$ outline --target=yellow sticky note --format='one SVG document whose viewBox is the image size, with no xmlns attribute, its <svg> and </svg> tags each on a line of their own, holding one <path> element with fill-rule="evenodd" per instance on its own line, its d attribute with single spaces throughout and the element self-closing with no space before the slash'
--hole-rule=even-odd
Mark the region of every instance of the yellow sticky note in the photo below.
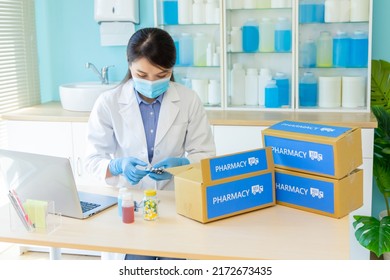
<svg viewBox="0 0 390 280">
<path fill-rule="evenodd" d="M 43 201 L 37 200 L 27 199 L 25 203 L 25 208 L 28 215 L 30 219 L 37 229 L 45 229 L 46 227 L 46 220 L 48 203 L 47 201 Z"/>
</svg>

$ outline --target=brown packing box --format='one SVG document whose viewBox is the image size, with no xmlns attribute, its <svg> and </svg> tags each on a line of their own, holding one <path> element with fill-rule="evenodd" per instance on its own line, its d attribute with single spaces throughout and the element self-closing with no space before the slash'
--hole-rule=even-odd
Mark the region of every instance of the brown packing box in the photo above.
<svg viewBox="0 0 390 280">
<path fill-rule="evenodd" d="M 298 172 L 275 168 L 275 184 L 277 204 L 299 209 L 319 214 L 336 218 L 340 218 L 359 208 L 363 205 L 363 170 L 357 169 L 347 176 L 341 179 L 335 179 Z"/>
<path fill-rule="evenodd" d="M 275 205 L 274 168 L 271 148 L 265 148 L 248 151 L 205 159 L 199 163 L 167 169 L 167 171 L 174 175 L 176 208 L 177 213 L 200 222 L 205 223 L 232 216 L 251 211 Z"/>
<path fill-rule="evenodd" d="M 360 166 L 363 162 L 362 152 L 361 129 L 347 127 L 291 121 L 283 121 L 273 125 L 262 131 L 263 142 L 265 147 L 272 147 L 275 167 L 308 173 L 316 175 L 340 179 L 344 177 Z"/>
</svg>

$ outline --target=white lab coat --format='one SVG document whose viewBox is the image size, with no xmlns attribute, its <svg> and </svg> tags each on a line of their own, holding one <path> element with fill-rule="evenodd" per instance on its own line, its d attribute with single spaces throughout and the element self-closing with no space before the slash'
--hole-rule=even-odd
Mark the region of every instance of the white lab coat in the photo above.
<svg viewBox="0 0 390 280">
<path fill-rule="evenodd" d="M 106 179 L 106 173 L 110 159 L 124 157 L 134 157 L 148 163 L 147 144 L 141 115 L 134 89 L 132 80 L 129 81 L 113 89 L 103 93 L 97 100 L 91 113 L 88 124 L 88 137 L 86 153 L 86 170 L 110 185 L 123 186 L 130 186 L 129 182 L 122 176 L 115 176 Z M 215 156 L 215 144 L 209 123 L 203 106 L 198 96 L 194 91 L 174 82 L 170 82 L 169 90 L 163 95 L 156 134 L 153 160 L 149 167 L 168 157 L 187 157 L 191 163 L 198 162 L 204 158 Z M 149 176 L 145 176 L 135 187 L 143 189 L 147 188 L 168 189 L 172 190 L 174 186 L 173 179 L 161 181 L 152 180 Z"/>
</svg>

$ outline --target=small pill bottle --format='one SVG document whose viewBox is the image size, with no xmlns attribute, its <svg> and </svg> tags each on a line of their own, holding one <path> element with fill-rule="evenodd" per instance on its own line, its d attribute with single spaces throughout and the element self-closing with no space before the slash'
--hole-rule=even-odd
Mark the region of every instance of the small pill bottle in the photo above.
<svg viewBox="0 0 390 280">
<path fill-rule="evenodd" d="M 118 192 L 118 213 L 119 217 L 122 217 L 122 199 L 123 195 L 128 194 L 126 193 L 130 193 L 130 189 L 125 187 L 121 187 Z"/>
<path fill-rule="evenodd" d="M 146 190 L 144 191 L 143 208 L 143 214 L 144 220 L 152 221 L 157 219 L 158 217 L 158 203 L 157 194 L 156 190 Z"/>
<path fill-rule="evenodd" d="M 134 221 L 134 202 L 133 197 L 131 193 L 124 193 L 122 197 L 122 219 L 123 223 L 133 223 Z"/>
</svg>

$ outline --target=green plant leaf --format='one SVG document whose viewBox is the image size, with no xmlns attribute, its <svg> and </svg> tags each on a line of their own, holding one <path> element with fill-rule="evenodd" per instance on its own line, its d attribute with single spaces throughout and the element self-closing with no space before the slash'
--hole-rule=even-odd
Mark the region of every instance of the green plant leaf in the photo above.
<svg viewBox="0 0 390 280">
<path fill-rule="evenodd" d="M 390 216 L 386 216 L 379 221 L 379 220 L 373 217 L 367 216 L 354 216 L 355 222 L 352 223 L 355 229 L 355 236 L 358 242 L 365 248 L 373 252 L 378 258 L 384 253 L 390 252 Z"/>
<path fill-rule="evenodd" d="M 371 105 L 378 105 L 390 110 L 390 63 L 383 60 L 372 60 L 371 69 Z"/>
</svg>

